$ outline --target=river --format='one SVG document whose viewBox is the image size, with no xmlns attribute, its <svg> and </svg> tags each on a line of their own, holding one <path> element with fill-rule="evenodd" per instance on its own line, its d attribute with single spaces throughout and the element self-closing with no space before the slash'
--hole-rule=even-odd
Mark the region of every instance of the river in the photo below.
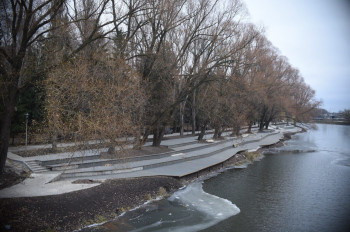
<svg viewBox="0 0 350 232">
<path fill-rule="evenodd" d="M 291 140 L 285 141 L 285 146 L 271 149 L 265 152 L 263 159 L 244 168 L 229 169 L 205 180 L 199 180 L 176 192 L 170 198 L 146 204 L 134 210 L 115 220 L 98 227 L 89 228 L 89 231 L 185 231 L 191 232 L 196 231 L 247 231 L 251 232 L 256 231 L 294 231 L 323 232 L 350 231 L 350 126 L 318 124 L 318 129 L 312 129 L 307 132 L 294 135 Z"/>
</svg>

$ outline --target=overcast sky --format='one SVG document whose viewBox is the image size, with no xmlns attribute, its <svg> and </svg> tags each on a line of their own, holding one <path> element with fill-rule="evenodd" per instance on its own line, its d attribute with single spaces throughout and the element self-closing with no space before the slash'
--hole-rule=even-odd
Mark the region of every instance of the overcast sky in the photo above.
<svg viewBox="0 0 350 232">
<path fill-rule="evenodd" d="M 267 38 L 280 50 L 282 55 L 288 57 L 290 64 L 299 69 L 306 82 L 316 91 L 316 98 L 320 99 L 324 102 L 322 107 L 331 112 L 336 112 L 345 108 L 350 109 L 350 0 L 243 0 L 247 7 L 252 21 L 257 25 L 264 26 Z"/>
</svg>

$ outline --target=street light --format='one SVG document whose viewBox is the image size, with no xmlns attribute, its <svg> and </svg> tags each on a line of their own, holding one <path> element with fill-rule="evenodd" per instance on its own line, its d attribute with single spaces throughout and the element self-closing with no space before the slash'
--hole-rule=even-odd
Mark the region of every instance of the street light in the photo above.
<svg viewBox="0 0 350 232">
<path fill-rule="evenodd" d="M 28 121 L 29 113 L 26 113 L 25 116 L 26 130 L 25 145 L 25 153 L 27 153 L 27 147 L 28 133 Z"/>
</svg>

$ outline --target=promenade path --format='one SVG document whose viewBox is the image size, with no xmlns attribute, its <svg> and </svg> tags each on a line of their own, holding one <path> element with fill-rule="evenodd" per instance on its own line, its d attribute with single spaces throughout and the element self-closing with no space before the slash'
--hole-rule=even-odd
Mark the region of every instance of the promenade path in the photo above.
<svg viewBox="0 0 350 232">
<path fill-rule="evenodd" d="M 276 143 L 283 138 L 283 133 L 299 132 L 300 128 L 289 126 L 281 126 L 278 128 L 274 127 L 264 132 L 255 132 L 251 134 L 244 134 L 238 137 L 229 137 L 229 131 L 223 134 L 225 140 L 212 140 L 207 136 L 207 143 L 197 143 L 197 137 L 191 136 L 180 138 L 175 138 L 162 141 L 162 145 L 172 149 L 168 152 L 138 157 L 133 157 L 125 159 L 101 159 L 99 154 L 107 149 L 100 149 L 88 150 L 83 152 L 63 153 L 30 157 L 21 157 L 15 154 L 20 148 L 11 148 L 8 154 L 8 158 L 9 162 L 20 163 L 24 164 L 32 170 L 31 176 L 19 184 L 2 190 L 0 190 L 0 198 L 15 197 L 52 195 L 88 188 L 98 185 L 100 183 L 84 184 L 75 184 L 71 182 L 81 179 L 97 180 L 101 182 L 107 179 L 122 178 L 128 178 L 150 176 L 166 176 L 181 177 L 195 173 L 199 171 L 222 163 L 241 151 L 251 151 L 259 149 L 262 146 L 270 145 Z"/>
<path fill-rule="evenodd" d="M 28 145 L 27 148 L 24 146 L 9 147 L 9 152 L 11 152 L 15 153 L 19 151 L 24 151 L 27 149 L 28 151 L 32 150 L 43 149 L 48 149 L 52 148 L 52 144 L 42 144 L 40 145 Z M 72 147 L 78 145 L 75 143 L 58 143 L 57 146 L 59 148 Z M 171 139 L 173 137 L 180 136 L 180 133 L 171 133 L 173 134 L 168 134 L 164 135 L 164 138 L 169 139 L 167 138 Z M 119 141 L 133 141 L 134 139 L 134 137 L 126 137 L 128 138 L 124 138 L 116 139 Z M 93 140 L 83 144 L 87 144 L 91 145 L 100 143 L 100 141 L 97 141 Z M 207 133 L 204 138 L 208 138 L 210 136 L 210 132 L 214 132 L 212 130 L 208 130 Z M 182 135 L 186 136 L 191 135 L 192 132 L 184 132 L 184 134 Z M 153 135 L 149 135 L 148 138 L 151 139 L 153 138 Z M 199 133 L 199 131 L 196 131 L 196 133 Z"/>
</svg>

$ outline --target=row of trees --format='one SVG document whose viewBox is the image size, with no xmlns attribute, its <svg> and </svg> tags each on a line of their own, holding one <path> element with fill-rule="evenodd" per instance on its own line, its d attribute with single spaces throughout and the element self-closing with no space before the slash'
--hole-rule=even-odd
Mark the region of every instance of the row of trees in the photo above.
<svg viewBox="0 0 350 232">
<path fill-rule="evenodd" d="M 312 109 L 319 104 L 314 98 L 314 92 L 303 80 L 298 70 L 292 67 L 286 58 L 280 55 L 259 29 L 244 20 L 244 7 L 239 0 L 224 1 L 214 0 L 69 0 L 2 0 L 0 7 L 1 29 L 0 38 L 1 131 L 0 170 L 2 170 L 6 159 L 11 129 L 11 122 L 15 117 L 16 106 L 23 103 L 23 97 L 34 91 L 37 105 L 42 110 L 39 119 L 55 145 L 58 136 L 75 141 L 100 140 L 112 148 L 121 143 L 121 137 L 135 137 L 134 146 L 139 149 L 149 136 L 153 133 L 153 146 L 159 146 L 167 127 L 178 128 L 183 135 L 185 122 L 192 124 L 192 134 L 197 128 L 201 131 L 199 141 L 203 138 L 207 125 L 215 129 L 214 138 L 218 138 L 225 129 L 232 128 L 234 134 L 238 134 L 242 125 L 249 125 L 249 131 L 253 123 L 258 121 L 261 130 L 275 120 L 287 117 L 296 121 L 307 120 Z"/>
</svg>

